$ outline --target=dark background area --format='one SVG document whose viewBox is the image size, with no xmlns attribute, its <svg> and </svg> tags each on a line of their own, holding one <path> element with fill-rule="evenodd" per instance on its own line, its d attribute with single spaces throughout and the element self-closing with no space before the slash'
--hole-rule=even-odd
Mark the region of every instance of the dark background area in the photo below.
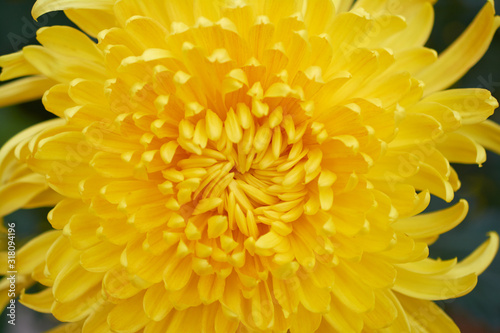
<svg viewBox="0 0 500 333">
<path fill-rule="evenodd" d="M 500 232 L 500 156 L 488 152 L 488 160 L 481 169 L 475 165 L 454 165 L 462 182 L 462 187 L 456 194 L 456 201 L 460 198 L 468 199 L 470 210 L 465 221 L 455 229 L 442 236 L 431 248 L 431 257 L 449 259 L 454 257 L 463 258 L 483 242 L 488 231 L 493 230 Z M 438 302 L 453 318 L 464 333 L 500 333 L 500 255 L 497 256 L 490 268 L 479 277 L 478 285 L 470 294 L 458 299 Z M 0 0 L 0 54 L 5 54 L 20 50 L 23 46 L 36 43 L 35 34 L 37 28 L 44 25 L 70 24 L 62 13 L 45 15 L 35 22 L 30 15 L 33 0 Z M 436 14 L 436 22 L 428 46 L 440 52 L 453 42 L 474 18 L 486 1 L 470 0 L 439 0 L 435 6 Z M 489 50 L 481 61 L 464 77 L 454 86 L 467 88 L 478 87 L 485 88 L 487 84 L 495 97 L 500 101 L 500 33 L 497 32 Z M 50 118 L 51 114 L 45 111 L 41 102 L 32 102 L 0 109 L 0 146 L 16 133 L 31 125 Z M 0 319 L 0 332 L 35 333 L 44 331 L 55 325 L 56 321 L 49 315 L 39 314 L 23 307 L 17 302 L 17 324 L 14 329 L 11 325 L 6 325 L 7 318 L 3 312 Z M 18 247 L 25 240 L 51 227 L 45 219 L 48 209 L 35 209 L 16 212 L 6 217 L 5 222 L 16 222 Z M 428 210 L 433 210 L 445 207 L 444 202 L 434 197 Z M 500 123 L 500 110 L 491 118 Z M 500 1 L 495 6 L 500 13 Z"/>
</svg>

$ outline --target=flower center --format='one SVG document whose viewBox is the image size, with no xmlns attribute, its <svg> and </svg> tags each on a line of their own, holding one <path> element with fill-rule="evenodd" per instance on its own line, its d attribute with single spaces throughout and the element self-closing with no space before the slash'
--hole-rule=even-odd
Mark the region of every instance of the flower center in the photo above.
<svg viewBox="0 0 500 333">
<path fill-rule="evenodd" d="M 326 115 L 314 114 L 314 103 L 307 100 L 299 82 L 289 86 L 286 71 L 275 72 L 271 67 L 268 72 L 254 59 L 240 64 L 230 63 L 233 69 L 224 67 L 224 73 L 217 82 L 222 84 L 216 88 L 212 83 L 204 85 L 206 73 L 195 70 L 188 74 L 185 67 L 171 61 L 171 54 L 148 49 L 142 56 L 126 58 L 121 64 L 118 78 L 110 82 L 110 105 L 119 114 L 120 136 L 135 142 L 135 152 L 121 154 L 120 158 L 134 167 L 128 172 L 135 178 L 148 183 L 149 188 L 146 192 L 156 202 L 151 205 L 146 197 L 135 200 L 150 206 L 148 212 L 161 216 L 153 222 L 139 220 L 147 217 L 146 208 L 123 204 L 119 207 L 126 211 L 130 223 L 137 223 L 136 228 L 146 231 L 151 240 L 161 238 L 158 243 L 167 248 L 176 247 L 175 251 L 180 257 L 191 253 L 196 260 L 193 269 L 201 275 L 214 270 L 219 272 L 244 267 L 256 278 L 265 279 L 271 268 L 267 262 L 271 257 L 274 265 L 284 265 L 296 260 L 306 267 L 314 267 L 315 254 L 333 253 L 333 246 L 328 237 L 335 232 L 331 216 L 325 213 L 333 206 L 333 184 L 337 177 L 334 172 L 322 168 L 323 158 L 331 165 L 335 156 L 324 156 L 320 146 L 328 139 Z M 226 63 L 222 50 L 215 50 L 208 62 L 217 70 Z M 313 82 L 315 78 L 301 75 L 301 81 Z M 322 235 L 314 234 L 315 227 L 321 229 Z M 185 52 L 195 52 L 187 44 Z M 128 97 L 116 92 L 128 91 Z M 163 63 L 168 63 L 173 69 L 167 69 Z M 308 243 L 315 244 L 311 247 L 303 249 Z M 186 60 L 189 68 L 194 62 Z M 244 264 L 256 260 L 255 264 Z"/>
<path fill-rule="evenodd" d="M 250 108 L 244 104 L 239 103 L 236 111 L 231 108 L 223 122 L 215 112 L 207 110 L 204 117 L 193 120 L 183 119 L 179 126 L 179 140 L 166 143 L 163 153 L 164 158 L 173 165 L 162 171 L 165 181 L 161 186 L 168 193 L 174 194 L 168 204 L 170 209 L 179 210 L 183 220 L 188 220 L 197 215 L 204 214 L 211 215 L 208 220 L 208 237 L 217 235 L 218 227 L 226 217 L 229 230 L 239 230 L 243 235 L 255 239 L 273 229 L 283 236 L 290 234 L 293 230 L 290 223 L 298 219 L 304 212 L 304 206 L 310 194 L 306 184 L 319 173 L 319 161 L 315 161 L 317 170 L 306 175 L 306 163 L 311 170 L 311 162 L 306 161 L 306 157 L 310 151 L 308 147 L 304 147 L 303 139 L 307 129 L 306 122 L 297 128 L 290 115 L 284 115 L 281 106 L 259 118 L 252 114 Z M 174 157 L 179 159 L 175 164 Z"/>
</svg>

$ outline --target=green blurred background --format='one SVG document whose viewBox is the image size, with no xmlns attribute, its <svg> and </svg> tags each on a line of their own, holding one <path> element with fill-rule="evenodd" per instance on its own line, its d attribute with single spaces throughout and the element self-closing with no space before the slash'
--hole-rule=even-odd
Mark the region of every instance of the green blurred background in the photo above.
<svg viewBox="0 0 500 333">
<path fill-rule="evenodd" d="M 500 231 L 500 156 L 488 152 L 488 160 L 483 167 L 464 165 L 455 165 L 463 186 L 456 195 L 456 201 L 460 198 L 466 198 L 470 205 L 469 215 L 459 227 L 442 236 L 431 248 L 431 257 L 449 259 L 456 256 L 460 259 L 466 256 L 486 239 L 486 233 L 491 230 Z M 488 270 L 480 276 L 478 286 L 469 295 L 455 300 L 438 302 L 454 319 L 464 333 L 500 333 L 500 254 Z M 70 24 L 62 13 L 45 15 L 36 22 L 32 19 L 30 13 L 34 0 L 0 0 L 0 55 L 19 50 L 26 45 L 36 43 L 35 32 L 38 27 L 46 25 Z M 482 0 L 439 0 L 435 6 L 436 14 L 436 22 L 428 46 L 441 52 L 457 38 L 486 2 Z M 497 32 L 490 48 L 484 57 L 455 87 L 475 87 L 488 88 L 499 101 L 500 99 L 500 33 Z M 32 102 L 0 109 L 0 146 L 22 129 L 51 117 L 40 102 Z M 18 302 L 16 327 L 6 324 L 7 318 L 3 312 L 0 321 L 0 332 L 35 333 L 42 332 L 58 324 L 51 316 L 37 313 L 22 307 Z M 5 222 L 16 222 L 18 242 L 22 242 L 50 227 L 45 217 L 49 209 L 35 209 L 16 212 L 6 217 Z M 429 210 L 439 209 L 446 205 L 439 199 L 433 198 Z M 492 118 L 500 123 L 500 110 Z M 496 2 L 496 10 L 500 13 L 500 2 Z"/>
</svg>

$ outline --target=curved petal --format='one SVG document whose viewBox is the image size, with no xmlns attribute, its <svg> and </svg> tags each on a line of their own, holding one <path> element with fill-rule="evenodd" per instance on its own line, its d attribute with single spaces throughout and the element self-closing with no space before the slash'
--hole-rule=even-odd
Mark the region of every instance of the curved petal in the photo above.
<svg viewBox="0 0 500 333">
<path fill-rule="evenodd" d="M 24 76 L 31 75 L 39 74 L 39 72 L 28 62 L 26 60 L 21 49 L 21 51 L 1 56 L 0 57 L 0 67 L 2 67 L 2 71 L 0 75 L 0 80 L 4 81 Z"/>
<path fill-rule="evenodd" d="M 0 86 L 0 107 L 12 105 L 25 102 L 33 101 L 41 98 L 46 91 L 53 86 L 56 82 L 53 80 L 44 76 L 32 76 L 13 81 Z"/>
<path fill-rule="evenodd" d="M 495 232 L 488 233 L 489 239 L 480 246 L 472 253 L 456 265 L 448 274 L 451 275 L 458 276 L 473 273 L 480 275 L 491 263 L 495 257 L 498 251 L 499 245 L 499 235 Z"/>
<path fill-rule="evenodd" d="M 50 313 L 53 303 L 55 299 L 52 292 L 52 288 L 47 288 L 35 294 L 27 294 L 23 291 L 20 296 L 20 302 L 27 307 L 36 311 L 44 313 Z"/>
<path fill-rule="evenodd" d="M 51 245 L 60 235 L 60 231 L 50 231 L 42 234 L 35 238 L 31 240 L 20 249 L 17 254 L 17 260 L 16 267 L 19 274 L 31 274 L 35 267 L 44 262 L 46 255 L 46 253 Z"/>
<path fill-rule="evenodd" d="M 67 17 L 79 27 L 88 34 L 93 37 L 96 38 L 99 32 L 117 26 L 116 18 L 112 14 L 105 11 L 98 10 L 94 9 L 86 9 L 82 8 L 80 9 L 68 9 L 64 11 Z"/>
<path fill-rule="evenodd" d="M 462 198 L 457 204 L 449 208 L 435 212 L 422 214 L 404 219 L 401 219 L 392 224 L 392 227 L 409 235 L 414 238 L 422 239 L 439 235 L 452 229 L 460 223 L 461 223 L 466 216 L 468 211 L 468 202 Z"/>
<path fill-rule="evenodd" d="M 422 102 L 435 102 L 445 106 L 456 112 L 460 115 L 462 124 L 467 125 L 479 123 L 485 120 L 494 113 L 494 111 L 499 105 L 496 99 L 492 96 L 489 90 L 475 88 L 477 89 L 452 89 L 434 93 L 425 98 Z"/>
<path fill-rule="evenodd" d="M 470 292 L 476 286 L 477 280 L 477 275 L 473 273 L 463 276 L 459 276 L 452 278 L 445 275 L 431 275 L 412 272 L 399 267 L 398 268 L 398 275 L 393 290 L 408 296 L 425 300 L 443 300 L 462 296 Z"/>
<path fill-rule="evenodd" d="M 422 80 L 425 84 L 425 94 L 429 94 L 436 91 L 444 89 L 450 86 L 463 76 L 484 54 L 488 48 L 495 32 L 500 25 L 500 17 L 496 17 L 493 1 L 489 0 L 464 33 L 449 47 L 441 54 L 437 61 L 416 75 L 418 79 Z"/>
<path fill-rule="evenodd" d="M 34 5 L 32 11 L 32 16 L 36 19 L 42 15 L 49 12 L 69 9 L 82 8 L 94 9 L 107 10 L 111 10 L 115 1 L 111 0 L 50 0 L 38 0 Z"/>
<path fill-rule="evenodd" d="M 500 155 L 500 125 L 489 120 L 487 120 L 481 123 L 467 126 L 465 126 L 458 131 L 462 133 L 471 138 L 481 145 L 490 150 Z"/>
<path fill-rule="evenodd" d="M 0 186 L 0 216 L 5 216 L 25 206 L 40 193 L 48 189 L 48 185 L 45 179 L 42 175 L 32 173 L 25 176 Z"/>
<path fill-rule="evenodd" d="M 432 333 L 439 333 L 443 332 L 452 333 L 460 333 L 459 329 L 453 321 L 442 309 L 433 302 L 409 297 L 399 294 L 397 296 L 409 319 L 410 325 L 419 332 Z"/>
</svg>

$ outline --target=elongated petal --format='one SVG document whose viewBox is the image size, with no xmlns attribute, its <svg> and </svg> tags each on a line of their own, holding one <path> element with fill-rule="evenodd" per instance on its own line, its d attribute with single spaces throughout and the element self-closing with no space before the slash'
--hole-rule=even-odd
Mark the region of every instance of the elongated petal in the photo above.
<svg viewBox="0 0 500 333">
<path fill-rule="evenodd" d="M 110 329 L 117 332 L 134 332 L 143 328 L 150 320 L 144 312 L 142 300 L 144 296 L 144 291 L 135 296 L 117 305 L 113 309 L 108 315 L 107 320 Z"/>
<path fill-rule="evenodd" d="M 466 125 L 479 123 L 485 120 L 493 114 L 494 110 L 498 107 L 498 103 L 488 90 L 480 89 L 454 89 L 434 93 L 425 98 L 422 102 L 436 102 L 447 107 L 456 112 L 460 115 L 462 124 Z"/>
<path fill-rule="evenodd" d="M 85 293 L 91 288 L 102 281 L 103 273 L 92 273 L 83 269 L 79 263 L 72 265 L 68 265 L 60 271 L 54 282 L 53 290 L 54 296 L 59 302 L 67 302 L 75 299 Z M 75 284 L 76 288 L 71 287 L 76 280 L 79 284 Z"/>
<path fill-rule="evenodd" d="M 55 240 L 55 239 L 59 237 L 60 233 L 59 231 L 50 231 L 52 232 L 47 232 L 35 238 L 26 244 L 18 251 L 17 256 L 17 261 L 16 266 L 18 274 L 28 274 L 32 272 L 34 268 L 43 262 L 45 258 L 46 252 Z"/>
<path fill-rule="evenodd" d="M 55 81 L 44 76 L 35 76 L 31 77 L 23 78 L 0 86 L 0 107 L 12 105 L 19 103 L 33 101 L 41 98 L 46 91 L 55 84 Z"/>
<path fill-rule="evenodd" d="M 437 61 L 419 73 L 417 73 L 417 78 L 421 79 L 426 85 L 425 91 L 428 95 L 433 92 L 447 88 L 459 79 L 481 58 L 488 48 L 495 32 L 500 25 L 500 19 L 495 17 L 495 13 L 493 1 L 488 1 L 481 11 L 476 17 L 473 22 L 467 29 L 445 52 L 441 54 Z"/>
<path fill-rule="evenodd" d="M 426 275 L 412 272 L 402 269 L 398 269 L 397 279 L 393 290 L 399 292 L 408 296 L 425 300 L 442 300 L 459 297 L 464 295 L 471 291 L 475 286 L 477 282 L 477 275 L 473 273 L 463 276 L 454 276 L 452 277 L 444 275 Z"/>
<path fill-rule="evenodd" d="M 54 11 L 63 10 L 74 8 L 85 8 L 105 10 L 111 10 L 114 1 L 109 0 L 93 0 L 89 1 L 77 0 L 61 0 L 56 2 L 49 0 L 37 0 L 32 10 L 32 14 L 35 19 L 46 13 Z"/>
<path fill-rule="evenodd" d="M 438 144 L 438 148 L 450 162 L 463 163 L 471 164 L 475 163 L 480 165 L 486 161 L 486 152 L 484 148 L 474 140 L 467 136 L 457 133 L 450 133 L 445 136 L 443 141 Z"/>
<path fill-rule="evenodd" d="M 54 51 L 60 54 L 71 56 L 76 56 L 99 62 L 104 60 L 103 53 L 90 38 L 83 33 L 74 28 L 63 26 L 54 26 L 52 27 L 46 27 L 42 28 L 37 31 L 37 40 L 46 48 Z"/>
<path fill-rule="evenodd" d="M 478 143 L 488 149 L 500 155 L 500 125 L 497 124 L 490 120 L 487 120 L 481 123 L 467 126 L 464 126 L 459 132 L 463 133 L 473 139 Z"/>
<path fill-rule="evenodd" d="M 464 219 L 468 211 L 468 203 L 463 198 L 457 204 L 450 208 L 432 213 L 421 214 L 417 216 L 399 220 L 393 224 L 393 227 L 415 238 L 425 238 L 439 235 L 454 228 L 456 226 Z"/>
<path fill-rule="evenodd" d="M 168 299 L 168 295 L 166 290 L 163 284 L 159 283 L 149 288 L 146 292 L 144 296 L 144 311 L 148 317 L 155 321 L 159 321 L 163 319 L 172 310 L 173 306 Z"/>
<path fill-rule="evenodd" d="M 102 31 L 116 26 L 116 21 L 115 16 L 108 12 L 95 9 L 80 8 L 76 9 L 67 9 L 64 11 L 67 17 L 72 21 L 79 27 L 88 34 L 95 37 Z"/>
<path fill-rule="evenodd" d="M 39 312 L 46 313 L 50 313 L 53 303 L 55 300 L 53 295 L 52 288 L 47 288 L 35 294 L 31 294 L 21 293 L 20 300 L 21 303 L 31 309 L 33 309 Z"/>
<path fill-rule="evenodd" d="M 15 78 L 32 75 L 40 74 L 30 63 L 26 61 L 22 51 L 17 52 L 1 56 L 0 57 L 0 67 L 2 67 L 2 71 L 0 75 L 0 79 L 6 81 Z"/>
<path fill-rule="evenodd" d="M 499 238 L 498 234 L 494 232 L 488 233 L 489 239 L 480 246 L 472 253 L 456 265 L 449 273 L 450 276 L 459 275 L 469 274 L 472 272 L 479 275 L 488 267 L 494 258 L 498 251 L 499 243 Z"/>
<path fill-rule="evenodd" d="M 461 332 L 459 329 L 450 317 L 438 306 L 433 302 L 409 297 L 399 294 L 398 293 L 397 297 L 408 314 L 410 325 L 421 331 L 432 333 L 446 332 L 455 333 Z"/>
<path fill-rule="evenodd" d="M 46 190 L 48 186 L 44 178 L 37 174 L 28 174 L 28 175 L 4 185 L 0 186 L 0 197 L 2 198 L 0 206 L 0 216 L 4 216 L 16 210 L 25 206 L 40 193 Z"/>
</svg>

